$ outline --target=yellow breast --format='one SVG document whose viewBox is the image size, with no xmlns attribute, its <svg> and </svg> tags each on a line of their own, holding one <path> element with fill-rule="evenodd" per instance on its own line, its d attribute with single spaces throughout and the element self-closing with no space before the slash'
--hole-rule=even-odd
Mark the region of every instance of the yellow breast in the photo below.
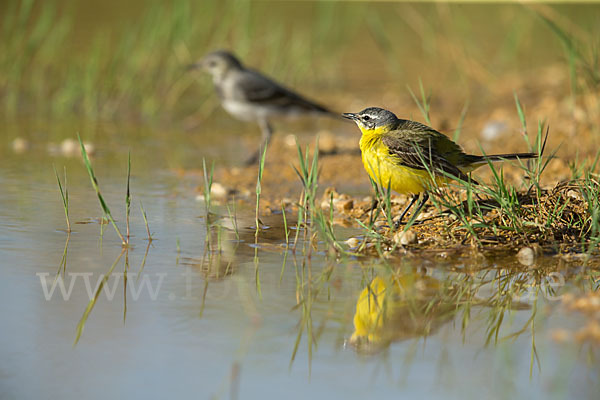
<svg viewBox="0 0 600 400">
<path fill-rule="evenodd" d="M 370 177 L 383 188 L 389 187 L 396 192 L 402 194 L 417 194 L 425 191 L 429 188 L 431 180 L 429 173 L 424 170 L 419 170 L 407 167 L 399 164 L 390 156 L 387 148 L 382 142 L 379 137 L 374 137 L 374 135 L 366 135 L 363 133 L 360 143 L 363 164 Z"/>
</svg>

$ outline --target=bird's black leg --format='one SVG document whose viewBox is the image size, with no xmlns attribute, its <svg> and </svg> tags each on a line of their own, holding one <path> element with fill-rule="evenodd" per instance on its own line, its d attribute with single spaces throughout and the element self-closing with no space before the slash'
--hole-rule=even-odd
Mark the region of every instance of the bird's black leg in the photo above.
<svg viewBox="0 0 600 400">
<path fill-rule="evenodd" d="M 403 211 L 400 216 L 397 220 L 395 224 L 395 228 L 397 229 L 401 224 L 403 219 L 408 212 L 414 204 L 419 198 L 418 194 L 414 195 L 408 205 Z"/>
<path fill-rule="evenodd" d="M 273 130 L 271 126 L 266 118 L 262 118 L 257 121 L 261 129 L 261 144 L 258 150 L 254 153 L 246 160 L 245 164 L 250 165 L 257 164 L 259 161 L 263 150 L 273 134 Z"/>
<path fill-rule="evenodd" d="M 424 195 L 421 201 L 418 206 L 416 211 L 414 214 L 415 216 L 419 216 L 418 215 L 428 200 L 429 198 L 429 194 L 428 192 L 424 192 Z"/>
<path fill-rule="evenodd" d="M 260 118 L 258 122 L 261 129 L 261 135 L 262 144 L 263 148 L 264 146 L 270 139 L 273 133 L 273 130 L 269 122 L 266 118 Z"/>
<path fill-rule="evenodd" d="M 416 194 L 418 195 L 414 195 L 409 204 L 403 211 L 398 219 L 395 224 L 395 228 L 398 229 L 401 224 L 403 219 L 407 213 L 413 206 L 415 202 L 419 199 L 420 195 Z M 422 209 L 429 198 L 429 194 L 426 192 L 424 192 L 424 195 L 421 201 L 420 201 L 416 211 L 413 215 L 418 216 L 418 215 Z"/>
</svg>

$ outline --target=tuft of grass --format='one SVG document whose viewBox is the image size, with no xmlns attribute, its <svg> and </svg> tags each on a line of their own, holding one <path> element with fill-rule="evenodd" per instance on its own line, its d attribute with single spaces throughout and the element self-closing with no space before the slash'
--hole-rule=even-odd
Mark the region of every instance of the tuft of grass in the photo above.
<svg viewBox="0 0 600 400">
<path fill-rule="evenodd" d="M 146 231 L 147 235 L 147 239 L 150 243 L 151 242 L 154 240 L 150 232 L 149 226 L 147 218 L 147 215 L 143 207 L 143 205 L 141 201 L 140 202 L 140 208 L 144 221 Z"/>
<path fill-rule="evenodd" d="M 329 210 L 325 213 L 318 203 L 317 195 L 319 170 L 319 154 L 318 141 L 318 136 L 315 141 L 315 148 L 313 154 L 312 161 L 309 160 L 309 150 L 308 145 L 304 154 L 296 139 L 299 164 L 299 168 L 293 167 L 295 171 L 302 183 L 303 189 L 299 206 L 297 229 L 295 243 L 297 242 L 299 229 L 304 228 L 305 238 L 308 236 L 312 242 L 316 233 L 327 245 L 327 247 L 337 253 L 345 253 L 345 249 L 341 245 L 336 238 L 333 226 L 333 210 L 331 200 Z M 309 245 L 309 252 L 311 248 Z"/>
<path fill-rule="evenodd" d="M 118 227 L 107 204 L 104 199 L 100 191 L 97 180 L 86 150 L 79 134 L 77 135 L 80 145 L 81 153 L 93 187 L 96 192 L 98 198 L 102 209 L 104 213 L 108 218 L 115 230 L 115 231 L 121 240 L 123 246 L 127 246 L 129 241 L 125 239 Z"/>
<path fill-rule="evenodd" d="M 233 212 L 231 209 L 229 205 L 229 203 L 227 203 L 227 208 L 229 217 L 237 240 L 238 240 L 239 242 L 240 238 L 237 219 L 236 204 L 235 198 L 233 198 L 232 202 L 233 208 Z"/>
<path fill-rule="evenodd" d="M 257 181 L 256 188 L 256 195 L 255 218 L 255 237 L 257 239 L 260 228 L 261 223 L 259 218 L 259 214 L 260 198 L 262 191 L 262 181 L 264 169 L 264 166 L 268 144 L 266 140 L 263 149 L 261 149 L 260 160 L 259 160 Z"/>
<path fill-rule="evenodd" d="M 514 92 L 514 98 L 520 122 L 521 122 L 522 131 L 521 133 L 526 142 L 529 147 L 530 145 L 527 128 L 527 124 L 525 114 L 523 108 L 516 92 Z"/>
<path fill-rule="evenodd" d="M 204 185 L 203 189 L 204 195 L 205 210 L 206 218 L 206 223 L 208 224 L 208 220 L 210 212 L 211 206 L 211 194 L 213 181 L 214 167 L 214 161 L 211 165 L 210 173 L 208 173 L 206 163 L 206 161 L 203 157 L 203 167 Z"/>
<path fill-rule="evenodd" d="M 262 192 L 262 183 L 266 153 L 268 145 L 267 141 L 265 141 L 264 146 L 261 150 L 258 168 L 258 173 L 257 177 L 256 190 L 255 217 L 254 253 L 254 257 L 253 259 L 255 270 L 255 285 L 258 296 L 262 299 L 262 292 L 261 288 L 260 275 L 258 251 L 259 248 L 258 243 L 258 238 L 262 223 L 260 220 L 259 215 L 260 199 Z"/>
<path fill-rule="evenodd" d="M 284 205 L 282 204 L 281 206 L 283 222 L 284 226 L 284 230 L 286 247 L 289 247 L 289 231 L 287 221 L 286 213 Z"/>
<path fill-rule="evenodd" d="M 69 215 L 69 195 L 67 185 L 67 178 L 66 167 L 64 167 L 64 189 L 57 171 L 53 164 L 53 167 L 57 181 L 63 205 L 66 221 L 67 229 L 67 233 L 71 233 L 71 227 Z"/>
</svg>

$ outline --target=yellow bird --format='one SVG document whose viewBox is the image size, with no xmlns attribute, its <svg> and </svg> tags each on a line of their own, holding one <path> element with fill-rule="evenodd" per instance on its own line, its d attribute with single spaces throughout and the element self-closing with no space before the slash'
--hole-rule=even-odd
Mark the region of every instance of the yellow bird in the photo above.
<svg viewBox="0 0 600 400">
<path fill-rule="evenodd" d="M 360 148 L 364 167 L 371 178 L 383 188 L 389 188 L 401 194 L 412 194 L 413 198 L 397 220 L 396 227 L 400 224 L 406 214 L 424 192 L 424 196 L 416 212 L 417 216 L 429 197 L 428 190 L 435 185 L 446 185 L 453 177 L 468 181 L 467 173 L 491 161 L 538 158 L 536 153 L 515 153 L 484 156 L 466 154 L 460 146 L 441 133 L 419 122 L 400 119 L 390 111 L 375 107 L 370 107 L 358 113 L 343 113 L 343 117 L 353 120 L 361 130 Z"/>
</svg>

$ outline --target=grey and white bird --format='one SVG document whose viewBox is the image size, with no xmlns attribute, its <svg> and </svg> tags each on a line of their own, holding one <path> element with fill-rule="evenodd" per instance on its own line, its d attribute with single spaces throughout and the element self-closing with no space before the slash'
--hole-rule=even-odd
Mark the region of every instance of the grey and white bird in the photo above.
<svg viewBox="0 0 600 400">
<path fill-rule="evenodd" d="M 224 109 L 233 116 L 243 121 L 257 121 L 262 133 L 261 147 L 271 138 L 273 131 L 270 121 L 272 117 L 305 115 L 309 114 L 326 115 L 339 118 L 339 115 L 285 87 L 255 70 L 246 67 L 230 52 L 223 50 L 219 50 L 210 53 L 203 57 L 198 63 L 192 64 L 189 68 L 200 68 L 207 72 L 211 75 L 217 93 Z M 260 155 L 260 150 L 247 160 L 248 164 L 257 162 Z"/>
</svg>

